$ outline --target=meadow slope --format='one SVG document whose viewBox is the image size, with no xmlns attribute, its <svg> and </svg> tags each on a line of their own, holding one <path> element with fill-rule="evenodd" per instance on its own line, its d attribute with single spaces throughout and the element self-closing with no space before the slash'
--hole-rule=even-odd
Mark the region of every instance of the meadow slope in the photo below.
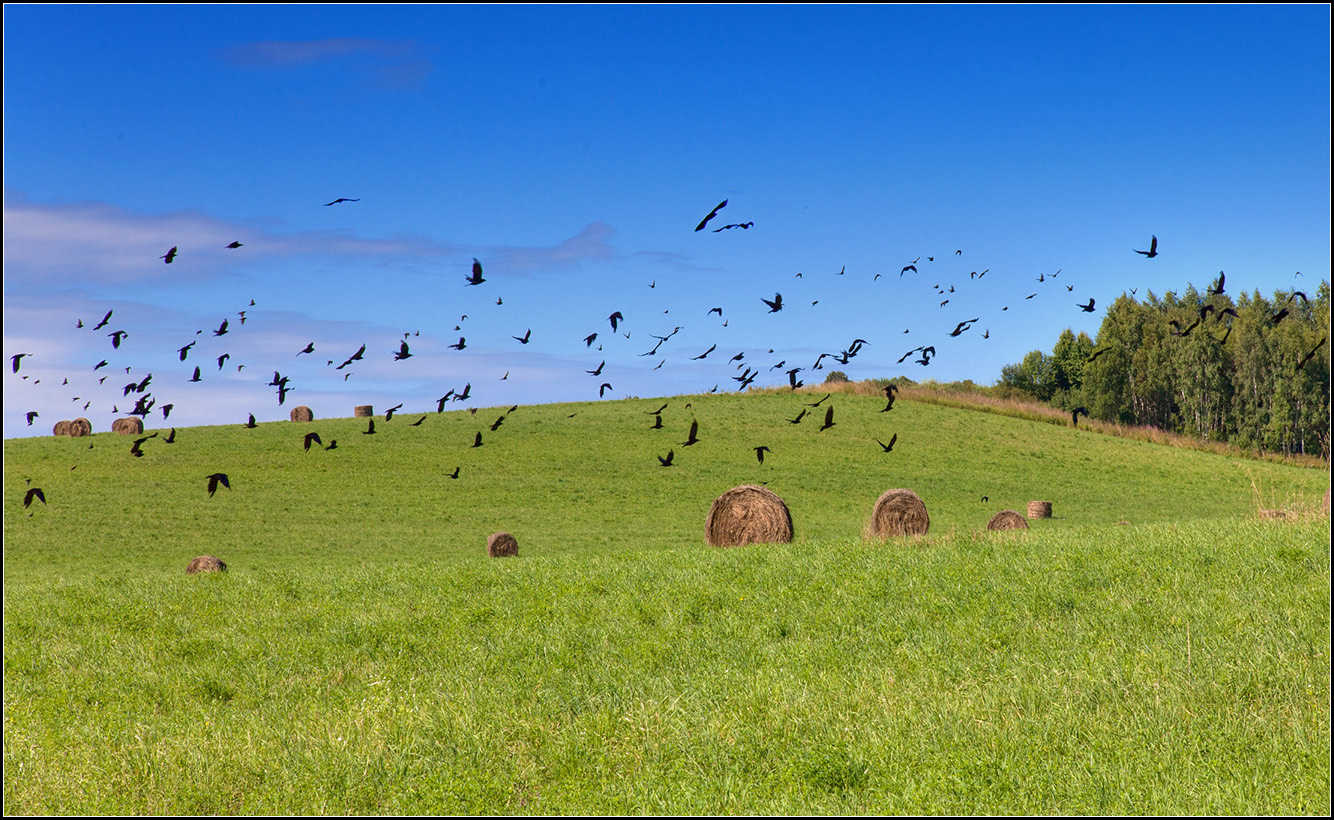
<svg viewBox="0 0 1334 820">
<path fill-rule="evenodd" d="M 136 459 L 125 436 L 5 441 L 4 794 L 6 813 L 249 814 L 908 814 L 1314 814 L 1330 804 L 1330 548 L 1328 518 L 1317 512 L 1328 472 L 1174 448 L 932 404 L 835 394 L 796 425 L 789 421 L 823 394 L 699 396 L 518 408 L 494 431 L 489 428 L 508 408 L 378 417 L 375 436 L 357 419 L 177 430 L 175 445 L 150 438 Z M 704 514 L 718 493 L 742 482 L 767 482 L 792 508 L 795 542 L 720 550 L 703 545 Z M 877 495 L 894 486 L 916 490 L 933 517 L 929 537 L 866 544 L 859 535 Z M 1024 533 L 981 533 L 993 512 L 1051 500 L 1056 515 Z M 518 536 L 518 559 L 486 559 L 485 536 L 501 528 Z M 186 562 L 208 552 L 229 562 L 227 574 L 185 576 Z M 45 489 L 48 505 L 20 506 L 27 480 Z M 221 470 L 233 485 L 208 498 L 205 477 Z M 302 451 L 310 429 L 338 449 Z M 698 419 L 700 443 L 683 448 L 690 421 Z M 1287 518 L 1262 521 L 1258 509 L 1285 509 Z M 818 430 L 831 403 L 835 426 Z M 663 402 L 663 430 L 649 429 Z M 672 448 L 676 467 L 657 465 Z"/>
</svg>

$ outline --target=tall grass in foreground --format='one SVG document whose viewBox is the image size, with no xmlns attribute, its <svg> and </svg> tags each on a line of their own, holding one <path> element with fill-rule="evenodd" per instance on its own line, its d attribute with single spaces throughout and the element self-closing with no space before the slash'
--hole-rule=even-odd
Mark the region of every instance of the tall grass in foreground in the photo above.
<svg viewBox="0 0 1334 820">
<path fill-rule="evenodd" d="M 1327 519 L 1291 522 L 1227 520 L 1131 527 L 1081 527 L 1001 535 L 965 533 L 872 545 L 841 538 L 723 550 L 700 546 L 465 562 L 425 554 L 410 562 L 307 566 L 295 561 L 197 578 L 172 571 L 113 577 L 32 575 L 4 590 L 4 799 L 7 814 L 580 813 L 791 814 L 1307 814 L 1328 812 L 1330 801 L 1330 556 Z"/>
</svg>

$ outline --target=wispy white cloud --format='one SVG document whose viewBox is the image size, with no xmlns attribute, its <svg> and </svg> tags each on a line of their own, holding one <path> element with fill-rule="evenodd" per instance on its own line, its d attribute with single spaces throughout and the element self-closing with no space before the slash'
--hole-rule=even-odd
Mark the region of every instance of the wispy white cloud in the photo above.
<svg viewBox="0 0 1334 820">
<path fill-rule="evenodd" d="M 523 274 L 576 267 L 585 262 L 610 261 L 617 255 L 609 240 L 615 235 L 615 229 L 606 223 L 599 221 L 587 225 L 576 235 L 551 247 L 502 247 L 491 250 L 497 268 L 507 272 Z"/>
</svg>

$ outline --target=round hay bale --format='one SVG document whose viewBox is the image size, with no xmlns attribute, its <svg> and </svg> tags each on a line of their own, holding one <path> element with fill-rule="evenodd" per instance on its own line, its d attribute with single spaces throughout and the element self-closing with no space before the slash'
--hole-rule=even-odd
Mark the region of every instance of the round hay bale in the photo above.
<svg viewBox="0 0 1334 820">
<path fill-rule="evenodd" d="M 370 417 L 374 415 L 373 406 L 371 405 L 360 405 L 354 407 L 354 417 Z"/>
<path fill-rule="evenodd" d="M 874 505 L 870 521 L 867 526 L 865 535 L 874 538 L 883 538 L 910 535 L 925 535 L 929 529 L 929 516 L 925 504 L 913 491 L 906 489 L 891 489 L 882 494 Z"/>
<path fill-rule="evenodd" d="M 1001 531 L 1021 529 L 1025 530 L 1029 528 L 1026 518 L 1016 511 L 1007 509 L 995 514 L 989 521 L 987 525 L 987 531 Z"/>
<path fill-rule="evenodd" d="M 111 431 L 123 435 L 139 435 L 143 433 L 143 423 L 141 419 L 137 417 L 127 417 L 114 420 Z"/>
<path fill-rule="evenodd" d="M 793 537 L 793 527 L 789 509 L 779 496 L 768 489 L 757 485 L 740 485 L 725 492 L 714 501 L 707 515 L 705 539 L 710 546 L 739 546 L 757 543 L 789 543 Z"/>
<path fill-rule="evenodd" d="M 307 406 L 302 405 L 293 408 L 290 414 L 290 420 L 294 422 L 309 422 L 313 421 L 313 411 Z"/>
<path fill-rule="evenodd" d="M 61 420 L 56 423 L 53 428 L 53 435 L 58 436 L 70 436 L 71 420 Z"/>
<path fill-rule="evenodd" d="M 487 540 L 487 555 L 492 558 L 503 557 L 515 557 L 518 553 L 518 546 L 517 541 L 511 534 L 502 531 L 494 533 Z"/>
<path fill-rule="evenodd" d="M 1027 505 L 1027 516 L 1030 519 L 1047 518 L 1052 518 L 1052 502 L 1046 501 L 1030 501 Z"/>
<path fill-rule="evenodd" d="M 68 435 L 75 437 L 81 437 L 91 435 L 92 431 L 92 423 L 86 418 L 81 417 L 75 419 L 70 422 L 71 426 Z"/>
<path fill-rule="evenodd" d="M 194 574 L 208 572 L 225 572 L 227 568 L 226 564 L 218 558 L 210 555 L 205 555 L 194 558 L 189 564 L 186 569 L 186 574 Z"/>
</svg>

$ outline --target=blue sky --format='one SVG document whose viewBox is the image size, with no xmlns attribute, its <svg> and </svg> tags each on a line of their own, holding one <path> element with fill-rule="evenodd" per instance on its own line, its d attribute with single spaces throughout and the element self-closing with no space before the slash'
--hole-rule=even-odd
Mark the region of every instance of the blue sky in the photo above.
<svg viewBox="0 0 1334 820">
<path fill-rule="evenodd" d="M 350 416 L 356 403 L 434 412 L 438 397 L 472 384 L 469 407 L 556 401 L 611 399 L 737 389 L 735 354 L 757 371 L 756 386 L 786 384 L 790 367 L 809 385 L 837 367 L 854 379 L 878 377 L 995 382 L 1002 366 L 1053 344 L 1064 327 L 1095 334 L 1106 306 L 1122 293 L 1202 288 L 1225 269 L 1229 292 L 1313 286 L 1330 275 L 1330 11 L 1328 6 L 157 6 L 6 6 L 4 10 L 4 437 L 46 435 L 57 420 L 85 415 L 100 432 L 134 405 L 123 386 L 152 373 L 150 428 L 282 419 L 299 403 L 323 417 Z M 868 342 L 848 364 L 812 368 L 820 352 L 836 354 L 858 337 Z M 938 350 L 927 367 L 899 357 L 921 344 Z M 267 384 L 276 370 L 290 379 L 285 404 Z M 474 257 L 483 264 L 485 284 L 465 284 Z M 721 200 L 729 202 L 703 232 L 693 228 Z M 365 343 L 364 360 L 335 369 Z M 412 358 L 394 360 L 406 332 Z M 1155 234 L 1160 256 L 1140 256 Z M 106 333 L 127 332 L 118 350 Z"/>
</svg>

